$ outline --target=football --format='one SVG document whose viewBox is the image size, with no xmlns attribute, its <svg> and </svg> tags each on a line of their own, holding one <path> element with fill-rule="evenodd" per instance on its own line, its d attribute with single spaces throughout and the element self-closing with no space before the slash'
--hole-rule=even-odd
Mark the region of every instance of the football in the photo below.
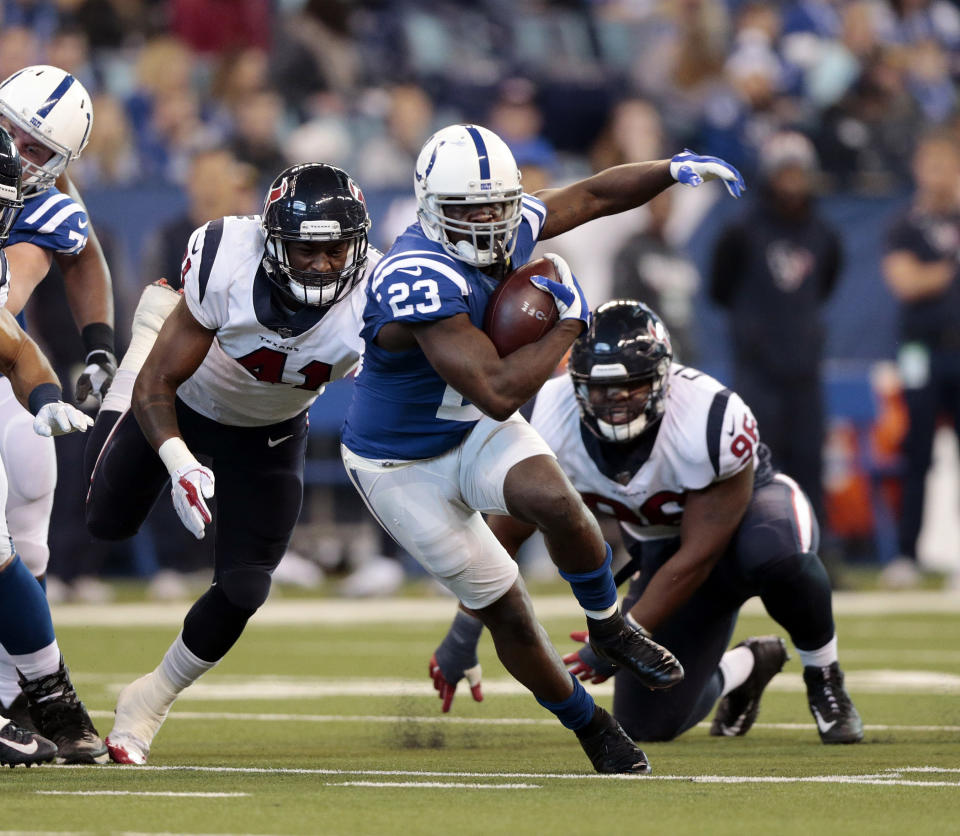
<svg viewBox="0 0 960 836">
<path fill-rule="evenodd" d="M 494 291 L 489 299 L 485 313 L 483 330 L 490 338 L 502 358 L 524 345 L 537 341 L 557 323 L 559 314 L 553 296 L 535 286 L 529 281 L 530 277 L 538 275 L 560 282 L 552 261 L 542 258 L 528 263 L 507 275 Z"/>
</svg>

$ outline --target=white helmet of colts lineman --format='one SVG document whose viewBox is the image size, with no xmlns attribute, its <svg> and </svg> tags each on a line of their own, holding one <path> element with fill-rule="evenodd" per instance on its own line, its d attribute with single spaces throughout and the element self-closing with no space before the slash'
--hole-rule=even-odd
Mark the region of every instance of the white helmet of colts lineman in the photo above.
<svg viewBox="0 0 960 836">
<path fill-rule="evenodd" d="M 83 85 L 72 75 L 56 67 L 45 65 L 35 65 L 16 72 L 0 83 L 0 116 L 53 151 L 52 157 L 41 166 L 22 157 L 24 194 L 34 194 L 49 189 L 71 161 L 79 157 L 89 138 L 93 120 L 93 112 L 90 97 Z"/>
<path fill-rule="evenodd" d="M 428 238 L 441 244 L 446 252 L 455 258 L 478 267 L 506 261 L 512 253 L 516 242 L 515 233 L 522 219 L 520 173 L 510 149 L 500 137 L 488 129 L 473 125 L 453 125 L 442 129 L 429 138 L 421 150 L 416 163 L 414 184 L 420 223 Z M 463 209 L 465 204 L 481 204 L 494 206 L 495 220 L 474 222 L 452 217 L 447 212 L 448 206 Z"/>
</svg>

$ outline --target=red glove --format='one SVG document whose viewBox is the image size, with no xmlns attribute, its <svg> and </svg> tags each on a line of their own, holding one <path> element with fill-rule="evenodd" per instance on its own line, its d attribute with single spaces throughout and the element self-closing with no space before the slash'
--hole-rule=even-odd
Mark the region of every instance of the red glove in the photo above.
<svg viewBox="0 0 960 836">
<path fill-rule="evenodd" d="M 567 670 L 582 681 L 597 684 L 604 682 L 616 673 L 616 666 L 598 656 L 590 647 L 588 643 L 588 631 L 572 631 L 570 637 L 575 641 L 583 643 L 581 648 L 562 657 L 562 661 L 567 665 Z"/>
<path fill-rule="evenodd" d="M 442 701 L 442 713 L 448 713 L 453 700 L 459 679 L 452 683 L 447 680 L 440 668 L 435 655 L 432 655 L 429 665 L 429 674 L 433 680 L 434 687 Z M 481 688 L 482 667 L 478 664 L 462 671 L 462 675 L 467 679 L 474 701 L 479 702 L 484 701 Z"/>
</svg>

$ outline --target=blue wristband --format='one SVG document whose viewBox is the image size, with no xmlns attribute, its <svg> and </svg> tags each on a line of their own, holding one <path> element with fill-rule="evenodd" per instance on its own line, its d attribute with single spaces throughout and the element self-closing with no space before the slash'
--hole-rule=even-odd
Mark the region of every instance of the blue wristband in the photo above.
<svg viewBox="0 0 960 836">
<path fill-rule="evenodd" d="M 53 383 L 43 383 L 36 386 L 30 393 L 28 397 L 28 405 L 29 411 L 36 416 L 42 407 L 50 403 L 54 403 L 62 400 L 62 391 L 60 385 Z"/>
</svg>

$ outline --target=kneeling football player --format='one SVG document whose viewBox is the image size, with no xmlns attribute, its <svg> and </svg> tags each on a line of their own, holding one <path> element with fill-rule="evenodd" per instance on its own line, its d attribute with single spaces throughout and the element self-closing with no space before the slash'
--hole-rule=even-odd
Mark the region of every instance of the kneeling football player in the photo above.
<svg viewBox="0 0 960 836">
<path fill-rule="evenodd" d="M 695 726 L 720 699 L 710 734 L 721 736 L 745 735 L 756 719 L 762 691 L 788 658 L 784 641 L 776 636 L 751 637 L 727 652 L 740 607 L 748 598 L 759 596 L 770 615 L 787 630 L 802 662 L 809 706 L 823 743 L 852 743 L 862 740 L 862 722 L 845 688 L 838 653 L 829 579 L 817 553 L 819 531 L 809 502 L 790 476 L 775 471 L 752 414 L 740 397 L 706 374 L 673 362 L 669 336 L 661 320 L 645 304 L 616 300 L 599 307 L 589 330 L 573 345 L 569 375 L 550 380 L 539 393 L 531 422 L 555 452 L 561 467 L 589 506 L 617 517 L 635 571 L 623 607 L 661 643 L 671 648 L 685 666 L 685 680 L 668 692 L 651 691 L 625 670 L 615 676 L 614 715 L 634 740 L 667 741 Z M 450 699 L 457 681 L 467 675 L 476 697 L 481 696 L 476 650 L 480 624 L 461 610 L 431 664 L 436 687 Z M 599 683 L 614 673 L 587 645 L 563 658 L 579 678 Z M 509 517 L 495 517 L 489 525 L 512 555 L 535 529 Z"/>
</svg>

